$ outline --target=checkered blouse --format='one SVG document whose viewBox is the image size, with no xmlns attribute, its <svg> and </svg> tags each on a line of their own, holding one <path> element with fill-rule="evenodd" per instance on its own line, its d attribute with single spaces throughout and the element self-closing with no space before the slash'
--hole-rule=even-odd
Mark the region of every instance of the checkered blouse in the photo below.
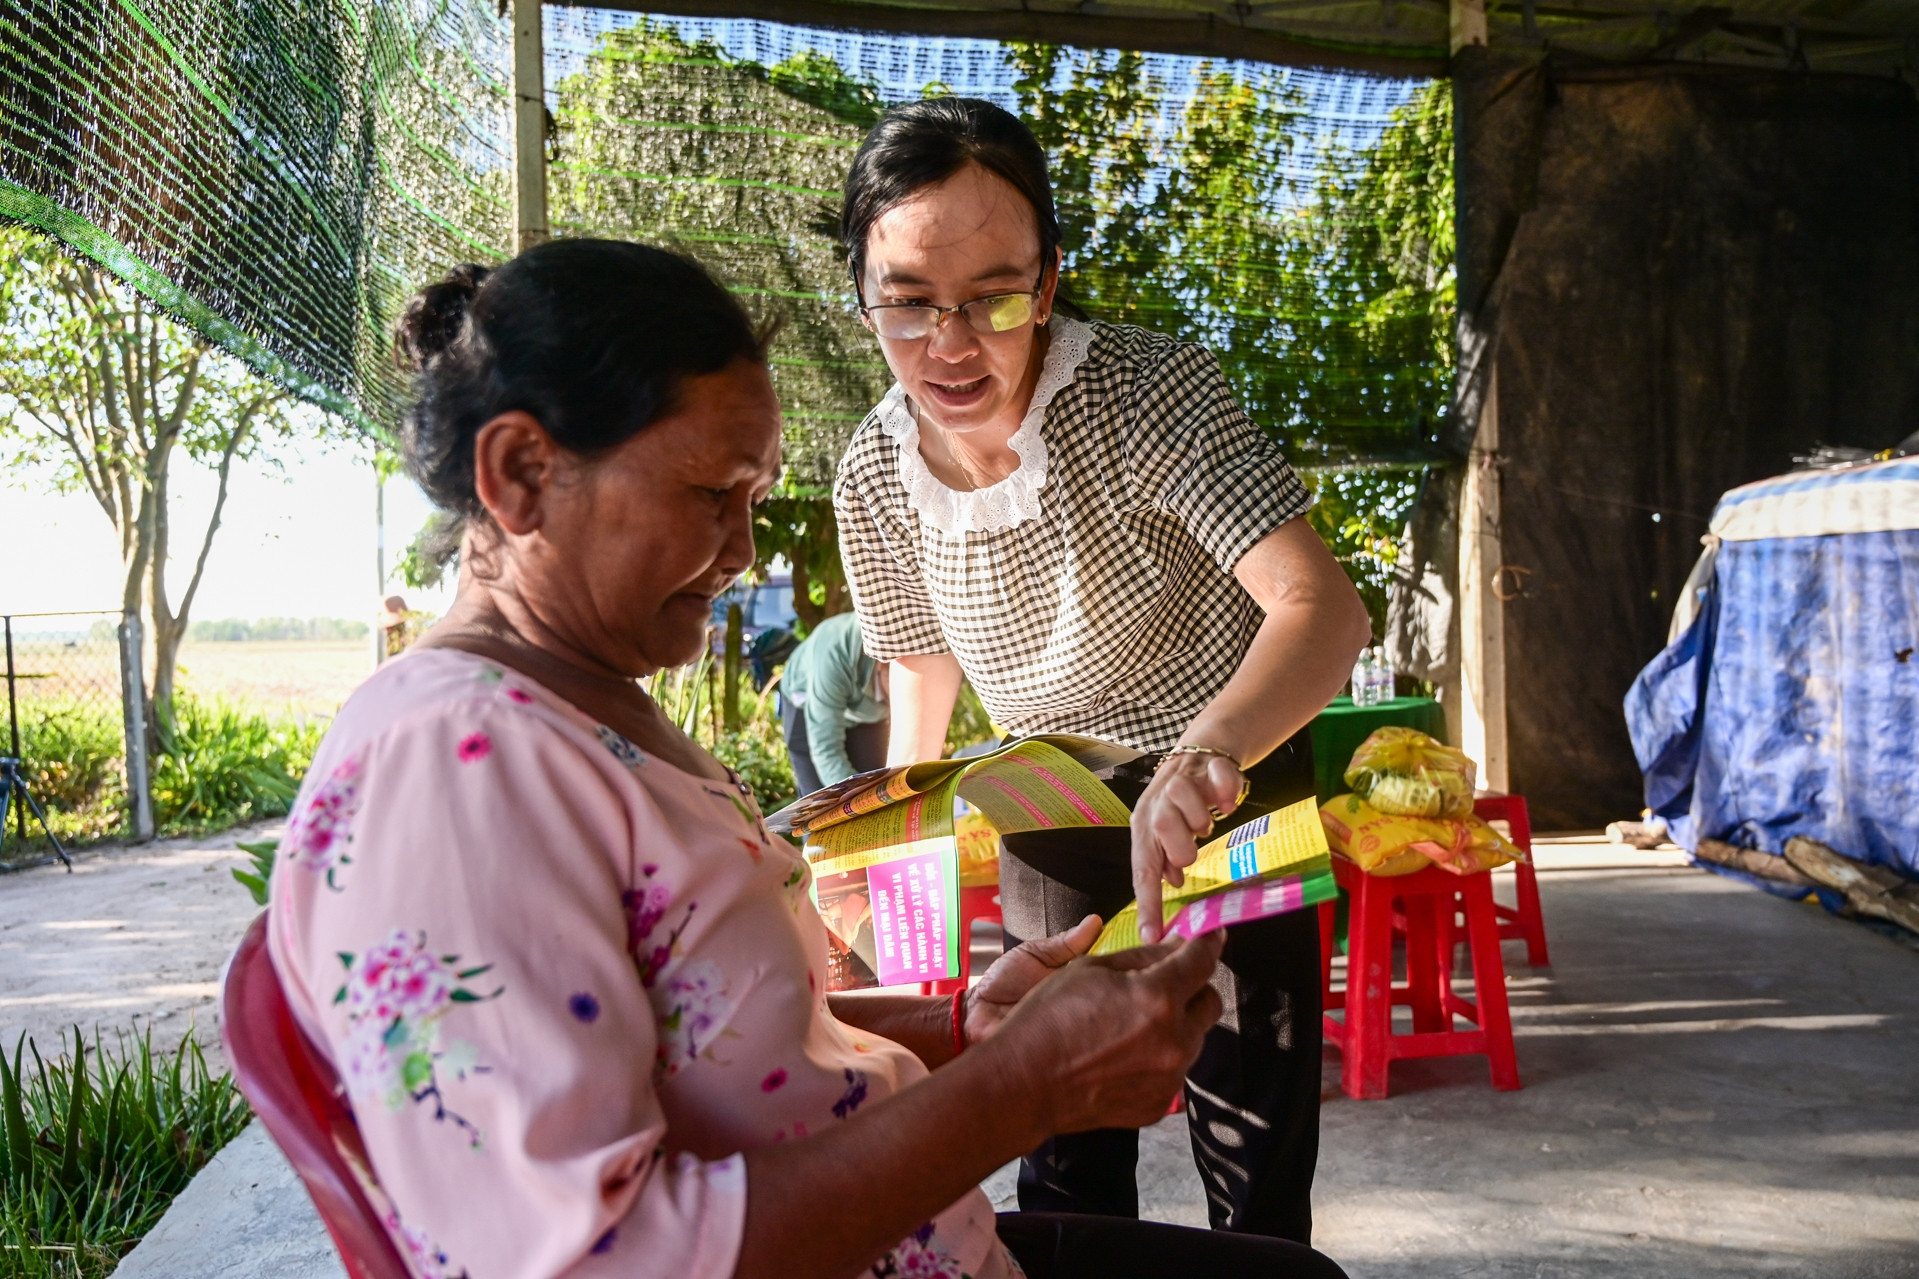
<svg viewBox="0 0 1919 1279">
<path fill-rule="evenodd" d="M 1248 548 L 1311 506 L 1311 496 L 1275 446 L 1242 412 L 1208 350 L 1135 327 L 1078 323 L 1059 317 L 1028 419 L 1013 440 L 1021 470 L 985 491 L 981 516 L 939 491 L 917 455 L 917 429 L 898 385 L 859 427 L 839 468 L 834 494 L 841 550 L 869 655 L 879 659 L 953 651 L 995 722 L 1016 733 L 1079 731 L 1150 751 L 1166 750 L 1228 681 L 1250 644 L 1263 613 L 1230 572 Z"/>
</svg>

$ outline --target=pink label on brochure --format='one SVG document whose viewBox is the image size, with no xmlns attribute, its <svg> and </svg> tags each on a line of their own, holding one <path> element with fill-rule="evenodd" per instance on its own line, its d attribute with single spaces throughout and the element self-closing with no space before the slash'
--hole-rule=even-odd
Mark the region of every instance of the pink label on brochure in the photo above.
<svg viewBox="0 0 1919 1279">
<path fill-rule="evenodd" d="M 945 979 L 948 973 L 947 898 L 940 853 L 935 852 L 869 867 L 868 881 L 874 919 L 879 982 L 882 986 Z"/>
<path fill-rule="evenodd" d="M 1301 876 L 1289 876 L 1234 888 L 1193 901 L 1181 910 L 1168 925 L 1166 932 L 1188 938 L 1193 938 L 1226 926 L 1270 917 L 1298 910 L 1304 903 L 1304 882 Z"/>
</svg>

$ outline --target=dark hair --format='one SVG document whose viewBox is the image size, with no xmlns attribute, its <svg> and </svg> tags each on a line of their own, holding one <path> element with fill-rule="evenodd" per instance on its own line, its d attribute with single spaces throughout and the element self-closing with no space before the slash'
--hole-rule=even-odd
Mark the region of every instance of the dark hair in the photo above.
<svg viewBox="0 0 1919 1279">
<path fill-rule="evenodd" d="M 437 505 L 465 519 L 484 518 L 474 483 L 474 441 L 481 427 L 500 413 L 526 411 L 564 448 L 588 457 L 628 440 L 672 408 L 681 379 L 719 371 L 740 358 L 763 362 L 770 332 L 758 330 L 738 302 L 697 263 L 652 246 L 611 240 L 566 239 L 535 246 L 495 269 L 465 263 L 411 299 L 396 328 L 396 359 L 414 374 L 415 398 L 402 423 L 406 470 Z"/>
<path fill-rule="evenodd" d="M 1050 267 L 1062 239 L 1043 148 L 1022 120 L 990 102 L 976 98 L 938 97 L 895 106 L 876 123 L 855 155 L 845 186 L 839 226 L 857 291 L 861 286 L 868 233 L 878 218 L 926 186 L 944 181 L 972 162 L 1010 183 L 1031 205 L 1037 222 L 1042 269 Z"/>
</svg>

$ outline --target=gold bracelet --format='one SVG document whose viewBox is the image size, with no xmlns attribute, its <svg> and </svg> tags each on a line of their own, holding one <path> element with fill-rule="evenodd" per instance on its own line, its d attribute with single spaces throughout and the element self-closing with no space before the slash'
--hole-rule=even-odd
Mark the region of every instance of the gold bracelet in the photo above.
<svg viewBox="0 0 1919 1279">
<path fill-rule="evenodd" d="M 1244 802 L 1250 792 L 1250 780 L 1245 776 L 1246 771 L 1235 756 L 1228 752 L 1218 748 L 1200 745 L 1178 745 L 1165 753 L 1160 762 L 1160 768 L 1172 756 L 1181 754 L 1214 756 L 1225 759 L 1242 775 L 1239 793 L 1234 805 L 1235 809 Z M 1213 807 L 1209 812 L 1215 823 L 1227 817 L 1227 812 Z"/>
<path fill-rule="evenodd" d="M 1163 767 L 1166 760 L 1176 755 L 1208 755 L 1225 759 L 1234 766 L 1236 770 L 1244 774 L 1245 768 L 1234 755 L 1222 749 L 1201 745 L 1178 745 L 1163 754 L 1159 767 Z"/>
</svg>

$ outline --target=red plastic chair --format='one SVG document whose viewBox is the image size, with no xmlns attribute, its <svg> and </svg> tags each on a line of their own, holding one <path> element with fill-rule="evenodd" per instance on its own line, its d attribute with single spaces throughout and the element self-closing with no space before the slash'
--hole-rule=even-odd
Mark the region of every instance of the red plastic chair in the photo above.
<svg viewBox="0 0 1919 1279">
<path fill-rule="evenodd" d="M 231 963 L 223 992 L 223 1036 L 238 1087 L 302 1180 L 341 1257 L 349 1279 L 413 1279 L 362 1185 L 373 1180 L 358 1129 L 334 1069 L 313 1047 L 292 1016 L 267 949 L 267 914 L 263 913 L 250 925 Z"/>
<path fill-rule="evenodd" d="M 1505 820 L 1510 828 L 1512 841 L 1528 858 L 1514 864 L 1517 907 L 1511 908 L 1495 903 L 1500 939 L 1523 939 L 1526 944 L 1528 965 L 1542 968 L 1550 965 L 1535 869 L 1531 861 L 1532 845 L 1530 823 L 1525 798 L 1517 795 L 1496 795 L 1477 798 L 1473 807 L 1476 815 L 1487 821 Z"/>
<path fill-rule="evenodd" d="M 1344 858 L 1333 858 L 1334 877 L 1351 900 L 1346 990 L 1331 989 L 1335 902 L 1320 904 L 1324 1038 L 1342 1051 L 1341 1089 L 1354 1099 L 1382 1099 L 1388 1095 L 1388 1067 L 1396 1059 L 1485 1053 L 1495 1090 L 1521 1088 L 1513 1042 L 1495 905 L 1487 872 L 1461 876 L 1436 868 L 1394 878 L 1369 875 Z M 1464 910 L 1473 966 L 1475 999 L 1464 1000 L 1452 990 L 1453 911 Z M 1394 936 L 1402 929 L 1406 940 L 1406 985 L 1394 985 Z M 1394 1032 L 1391 1011 L 1396 1004 L 1412 1007 L 1413 1032 Z M 1456 1015 L 1475 1023 L 1472 1030 L 1452 1029 Z"/>
</svg>

